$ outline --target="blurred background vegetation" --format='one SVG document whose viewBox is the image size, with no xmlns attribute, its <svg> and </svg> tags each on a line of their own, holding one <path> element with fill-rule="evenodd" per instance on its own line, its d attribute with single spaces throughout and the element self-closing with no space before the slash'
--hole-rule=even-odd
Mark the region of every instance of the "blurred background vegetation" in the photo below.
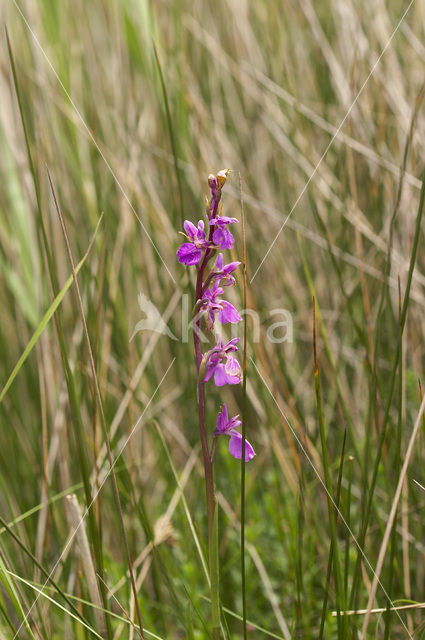
<svg viewBox="0 0 425 640">
<path fill-rule="evenodd" d="M 420 382 L 424 383 L 425 265 L 419 203 L 424 159 L 425 10 L 422 2 L 371 0 L 164 1 L 132 0 L 4 0 L 0 8 L 0 356 L 0 517 L 0 638 L 136 638 L 134 605 L 110 476 L 84 519 L 90 556 L 84 556 L 81 536 L 67 544 L 73 526 L 71 502 L 84 513 L 109 470 L 83 329 L 64 240 L 48 179 L 50 173 L 76 265 L 89 252 L 77 275 L 111 442 L 117 480 L 146 638 L 208 638 L 208 587 L 201 560 L 206 523 L 196 407 L 194 358 L 191 338 L 181 341 L 193 274 L 175 261 L 183 220 L 203 217 L 208 174 L 227 167 L 233 170 L 223 193 L 224 213 L 240 218 L 238 172 L 242 182 L 247 231 L 248 307 L 258 312 L 262 331 L 258 342 L 249 321 L 247 435 L 258 455 L 247 467 L 247 574 L 248 636 L 254 638 L 359 638 L 365 613 L 337 619 L 331 611 L 365 608 L 402 465 L 421 402 Z M 373 606 L 377 608 L 424 602 L 424 428 L 416 436 Z M 220 510 L 221 591 L 226 637 L 242 638 L 240 559 L 240 466 L 219 442 L 215 471 Z M 372 614 L 366 638 L 425 638 L 423 609 Z M 130 339 L 143 314 L 137 300 L 140 292 L 155 305 L 178 340 L 145 329 Z M 208 412 L 212 434 L 218 403 L 225 400 L 232 414 L 241 412 L 242 390 L 208 390 Z M 270 312 L 285 308 L 293 319 L 293 341 L 270 342 L 266 331 L 279 319 Z M 317 348 L 323 416 L 318 413 L 313 360 L 313 296 L 316 304 Z M 323 482 L 337 503 L 345 520 L 333 521 Z M 41 320 L 66 284 L 56 315 Z M 242 240 L 239 225 L 233 259 L 242 259 Z M 241 274 L 231 300 L 242 307 Z M 400 311 L 406 292 L 406 322 L 401 332 Z M 99 580 L 91 584 L 90 561 Z M 365 554 L 362 560 L 349 528 Z"/>
</svg>

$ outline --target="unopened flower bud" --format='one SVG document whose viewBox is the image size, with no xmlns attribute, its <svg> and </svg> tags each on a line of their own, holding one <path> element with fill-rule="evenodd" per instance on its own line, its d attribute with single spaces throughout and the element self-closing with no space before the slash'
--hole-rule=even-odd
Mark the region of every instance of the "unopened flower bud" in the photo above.
<svg viewBox="0 0 425 640">
<path fill-rule="evenodd" d="M 227 177 L 231 170 L 229 169 L 225 169 L 220 171 L 217 173 L 217 181 L 220 187 L 221 187 L 225 184 Z"/>
<path fill-rule="evenodd" d="M 217 187 L 217 182 L 216 177 L 212 174 L 211 173 L 208 177 L 208 184 L 211 190 L 212 189 L 216 189 Z"/>
</svg>

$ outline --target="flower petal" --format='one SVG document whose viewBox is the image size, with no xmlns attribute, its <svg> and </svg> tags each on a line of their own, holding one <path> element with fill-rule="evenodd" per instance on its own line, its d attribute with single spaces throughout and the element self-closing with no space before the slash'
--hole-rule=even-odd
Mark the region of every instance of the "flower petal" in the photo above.
<svg viewBox="0 0 425 640">
<path fill-rule="evenodd" d="M 203 220 L 199 220 L 198 223 L 198 230 L 197 228 L 198 233 L 197 234 L 199 239 L 205 239 L 204 222 Z"/>
<path fill-rule="evenodd" d="M 233 430 L 242 425 L 242 423 L 240 419 L 239 421 L 239 416 L 234 416 L 229 422 L 228 420 L 227 429 L 229 430 Z"/>
<path fill-rule="evenodd" d="M 229 445 L 229 450 L 232 456 L 237 459 L 241 459 L 242 455 L 242 435 L 237 432 L 233 432 L 230 438 Z M 255 452 L 251 444 L 245 439 L 245 445 L 244 458 L 245 462 L 249 461 L 255 456 Z"/>
<path fill-rule="evenodd" d="M 239 375 L 235 376 L 227 373 L 226 371 L 225 374 L 225 379 L 227 384 L 235 385 L 240 383 L 241 381 L 241 379 Z"/>
<path fill-rule="evenodd" d="M 190 243 L 185 243 L 177 250 L 177 256 L 180 263 L 188 265 L 193 265 L 199 263 L 202 255 L 202 251 Z"/>
<path fill-rule="evenodd" d="M 223 267 L 223 274 L 226 275 L 230 274 L 231 273 L 238 268 L 241 263 L 242 262 L 237 261 L 229 263 Z"/>
<path fill-rule="evenodd" d="M 216 365 L 213 365 L 213 364 L 209 366 L 205 375 L 204 380 L 205 383 L 209 381 L 215 371 L 216 367 Z"/>
<path fill-rule="evenodd" d="M 188 237 L 192 240 L 196 238 L 198 230 L 197 229 L 193 223 L 185 219 L 184 224 L 184 228 Z"/>
<path fill-rule="evenodd" d="M 228 415 L 227 408 L 225 403 L 223 403 L 222 410 L 223 419 L 227 427 L 227 424 L 229 421 Z"/>
<path fill-rule="evenodd" d="M 233 235 L 229 232 L 227 228 L 223 227 L 224 228 L 219 228 L 214 231 L 213 236 L 213 242 L 222 249 L 232 249 L 234 244 L 234 239 Z"/>
<path fill-rule="evenodd" d="M 241 368 L 239 362 L 234 358 L 230 356 L 230 358 L 229 356 L 225 365 L 225 370 L 227 374 L 234 377 L 234 376 L 238 376 L 240 379 L 241 372 Z"/>
<path fill-rule="evenodd" d="M 238 343 L 240 339 L 241 338 L 237 337 L 232 339 L 225 345 L 224 350 L 225 351 L 237 351 L 238 349 L 238 347 L 236 345 L 237 341 Z"/>
<path fill-rule="evenodd" d="M 236 323 L 242 320 L 240 315 L 236 309 L 232 304 L 227 301 L 222 301 L 221 304 L 222 308 L 218 314 L 218 319 L 222 324 L 231 323 Z"/>
<path fill-rule="evenodd" d="M 226 216 L 218 216 L 215 218 L 210 219 L 209 224 L 212 225 L 216 225 L 221 226 L 226 225 L 232 223 L 238 223 L 238 219 Z"/>
<path fill-rule="evenodd" d="M 231 377 L 227 375 L 225 369 L 224 364 L 220 363 L 215 367 L 214 374 L 214 381 L 215 385 L 219 387 L 223 386 L 229 382 L 229 378 Z M 232 384 L 232 382 L 229 383 Z"/>
<path fill-rule="evenodd" d="M 219 253 L 217 256 L 216 260 L 215 267 L 218 271 L 222 271 L 223 269 L 223 254 Z"/>
<path fill-rule="evenodd" d="M 225 404 L 223 404 L 221 412 L 219 412 L 217 416 L 216 429 L 216 435 L 220 435 L 225 434 L 227 429 L 228 423 L 228 418 L 227 409 Z"/>
</svg>

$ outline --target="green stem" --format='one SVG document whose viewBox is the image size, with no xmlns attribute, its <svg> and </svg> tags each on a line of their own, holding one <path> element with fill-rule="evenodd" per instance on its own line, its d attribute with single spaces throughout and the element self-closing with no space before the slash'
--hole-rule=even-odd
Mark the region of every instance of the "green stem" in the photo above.
<svg viewBox="0 0 425 640">
<path fill-rule="evenodd" d="M 402 452 L 401 448 L 403 417 L 403 346 L 402 335 L 400 335 L 400 348 L 398 368 L 399 369 L 398 392 L 399 397 L 398 416 L 396 439 L 397 445 L 393 471 L 395 479 L 399 477 Z M 396 561 L 397 531 L 397 511 L 396 513 L 391 534 L 390 551 L 390 558 L 388 572 L 388 583 L 387 592 L 388 596 L 387 609 L 385 616 L 385 623 L 384 640 L 389 640 L 390 636 L 390 630 L 392 618 L 391 613 L 391 605 L 394 573 Z M 400 277 L 398 281 L 399 293 L 399 324 L 401 316 L 401 302 Z M 400 323 L 399 330 L 401 334 L 402 329 Z"/>
<path fill-rule="evenodd" d="M 338 630 L 338 638 L 342 637 L 346 640 L 350 637 L 348 627 L 347 616 L 343 616 L 341 621 L 341 611 L 346 611 L 346 606 L 344 594 L 342 587 L 342 578 L 337 535 L 335 508 L 337 506 L 332 499 L 333 492 L 330 474 L 330 463 L 327 448 L 321 393 L 316 340 L 316 324 L 315 301 L 313 297 L 313 341 L 314 363 L 314 375 L 320 438 L 322 449 L 323 467 L 325 479 L 325 484 L 327 496 L 328 512 L 330 527 L 332 556 L 333 560 Z"/>
<path fill-rule="evenodd" d="M 214 507 L 212 535 L 209 540 L 209 553 L 211 581 L 211 592 L 212 614 L 212 632 L 213 640 L 220 640 L 220 612 L 219 589 L 219 568 L 218 545 L 218 510 L 215 504 L 215 495 L 214 497 Z"/>
<path fill-rule="evenodd" d="M 220 617 L 219 594 L 219 571 L 218 548 L 218 511 L 216 507 L 216 501 L 214 487 L 213 464 L 209 449 L 206 426 L 205 409 L 205 385 L 198 376 L 197 392 L 198 400 L 198 409 L 200 433 L 204 467 L 206 490 L 206 497 L 208 524 L 208 535 L 209 565 L 211 585 L 211 597 L 212 631 L 214 640 L 219 639 Z M 195 330 L 194 334 L 195 350 L 198 364 L 198 353 L 200 353 L 200 340 Z"/>
</svg>

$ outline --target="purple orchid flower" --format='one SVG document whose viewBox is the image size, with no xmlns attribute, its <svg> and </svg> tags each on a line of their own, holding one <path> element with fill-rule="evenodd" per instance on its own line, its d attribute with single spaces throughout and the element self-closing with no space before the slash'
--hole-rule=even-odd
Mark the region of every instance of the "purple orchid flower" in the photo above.
<svg viewBox="0 0 425 640">
<path fill-rule="evenodd" d="M 184 228 L 186 232 L 186 236 L 190 242 L 188 243 L 183 243 L 177 252 L 177 256 L 180 263 L 188 265 L 194 265 L 199 263 L 201 259 L 203 251 L 210 247 L 211 243 L 207 241 L 204 228 L 204 222 L 200 220 L 197 227 L 191 222 L 185 219 L 184 224 Z"/>
<path fill-rule="evenodd" d="M 234 238 L 230 231 L 227 229 L 227 225 L 232 223 L 236 223 L 239 221 L 235 218 L 232 218 L 227 216 L 217 216 L 209 220 L 209 224 L 217 227 L 214 232 L 212 238 L 215 245 L 219 246 L 220 249 L 232 249 L 234 244 Z"/>
<path fill-rule="evenodd" d="M 216 314 L 218 314 L 218 319 L 221 324 L 231 323 L 237 323 L 242 319 L 235 307 L 229 302 L 218 297 L 224 293 L 223 288 L 219 286 L 219 282 L 217 280 L 212 288 L 207 288 L 204 293 L 204 302 L 200 305 L 200 310 L 207 311 L 207 329 L 212 330 L 215 320 Z"/>
<path fill-rule="evenodd" d="M 223 264 L 223 254 L 219 253 L 216 259 L 214 270 L 211 275 L 211 282 L 218 280 L 221 286 L 229 286 L 235 284 L 235 278 L 230 274 L 238 268 L 241 263 L 237 261 L 230 263 L 226 265 Z"/>
<path fill-rule="evenodd" d="M 240 338 L 234 338 L 225 345 L 219 338 L 216 345 L 211 351 L 207 360 L 204 382 L 207 382 L 213 375 L 215 385 L 219 387 L 229 384 L 238 384 L 241 380 L 242 374 L 239 362 L 230 354 L 238 350 L 236 344 Z"/>
<path fill-rule="evenodd" d="M 229 419 L 226 405 L 224 402 L 222 406 L 222 411 L 218 413 L 216 427 L 216 431 L 214 432 L 214 436 L 225 435 L 230 435 L 229 450 L 232 456 L 237 459 L 241 459 L 242 455 L 242 436 L 236 428 L 242 424 L 237 415 L 230 419 Z M 251 444 L 245 439 L 245 445 L 244 458 L 245 462 L 250 461 L 255 456 L 255 452 Z"/>
</svg>

